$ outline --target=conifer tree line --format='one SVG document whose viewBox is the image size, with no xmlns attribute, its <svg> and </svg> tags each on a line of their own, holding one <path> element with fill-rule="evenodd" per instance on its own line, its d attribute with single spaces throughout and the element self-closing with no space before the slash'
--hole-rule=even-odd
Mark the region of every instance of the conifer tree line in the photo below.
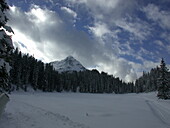
<svg viewBox="0 0 170 128">
<path fill-rule="evenodd" d="M 121 80 L 110 75 L 104 72 L 100 73 L 96 70 L 88 71 L 90 70 L 88 70 L 80 72 L 73 71 L 75 72 L 67 72 L 59 73 L 55 70 L 51 64 L 44 64 L 43 62 L 39 61 L 32 56 L 30 56 L 27 54 L 22 54 L 17 48 L 12 54 L 11 68 L 10 75 L 10 82 L 12 86 L 11 87 L 11 91 L 16 90 L 22 89 L 26 91 L 27 91 L 27 85 L 31 86 L 34 90 L 38 89 L 47 92 L 51 92 L 55 91 L 59 92 L 66 91 L 76 92 L 91 93 L 114 93 L 112 92 L 119 93 L 129 93 L 134 92 L 134 84 L 132 83 L 126 83 Z"/>
<path fill-rule="evenodd" d="M 73 92 L 94 93 L 114 93 L 118 94 L 125 93 L 138 93 L 156 91 L 158 90 L 158 97 L 167 99 L 167 93 L 169 96 L 170 88 L 170 73 L 166 67 L 165 63 L 162 59 L 161 65 L 151 69 L 149 73 L 143 72 L 142 76 L 135 80 L 135 84 L 131 83 L 126 83 L 121 80 L 110 75 L 104 72 L 99 73 L 96 69 L 79 72 L 73 71 L 75 72 L 67 72 L 59 73 L 55 70 L 51 64 L 46 63 L 46 64 L 41 61 L 39 61 L 32 56 L 30 56 L 27 54 L 23 54 L 17 49 L 11 54 L 12 62 L 11 60 L 10 83 L 11 87 L 10 91 L 22 89 L 27 91 L 27 85 L 31 86 L 35 90 L 39 89 L 45 92 L 54 92 L 52 91 L 60 92 L 64 91 L 69 92 L 69 91 Z"/>
<path fill-rule="evenodd" d="M 160 68 L 157 66 L 156 68 L 152 68 L 149 72 L 145 73 L 147 72 L 143 72 L 143 75 L 137 79 L 136 78 L 135 85 L 135 90 L 137 93 L 146 92 L 156 91 L 158 88 L 158 80 L 160 73 Z"/>
<path fill-rule="evenodd" d="M 72 72 L 67 72 L 59 73 L 55 70 L 51 64 L 45 64 L 41 61 L 39 61 L 32 56 L 30 56 L 27 54 L 23 54 L 17 49 L 12 53 L 13 47 L 11 36 L 6 33 L 7 31 L 10 33 L 14 33 L 10 26 L 6 25 L 8 19 L 4 13 L 10 8 L 4 0 L 0 0 L 0 91 L 10 91 L 22 89 L 27 91 L 28 85 L 32 87 L 35 90 L 39 89 L 45 92 L 51 92 L 55 91 L 60 92 L 65 91 L 78 92 L 76 91 L 87 93 L 85 92 L 92 93 L 128 93 L 137 92 L 135 93 L 145 92 L 158 91 L 158 97 L 162 99 L 170 99 L 170 73 L 166 65 L 164 60 L 162 59 L 160 66 L 152 69 L 149 73 L 143 72 L 142 76 L 135 81 L 135 85 L 132 83 L 126 83 L 119 79 L 115 77 L 104 72 L 99 73 L 97 70 L 77 72 L 76 71 Z M 8 75 L 10 70 L 10 76 Z M 11 66 L 11 71 L 10 68 L 10 64 Z"/>
<path fill-rule="evenodd" d="M 169 70 L 166 66 L 164 59 L 162 58 L 160 66 L 160 75 L 158 79 L 158 92 L 157 96 L 162 99 L 170 99 L 170 72 L 168 72 Z"/>
<path fill-rule="evenodd" d="M 135 85 L 135 92 L 139 93 L 141 92 L 145 92 L 158 91 L 158 95 L 157 96 L 162 99 L 170 99 L 170 73 L 167 67 L 166 66 L 164 59 L 162 57 L 161 63 L 159 67 L 157 66 L 156 68 L 152 68 L 148 73 L 145 72 L 144 71 L 142 76 L 136 80 Z"/>
</svg>

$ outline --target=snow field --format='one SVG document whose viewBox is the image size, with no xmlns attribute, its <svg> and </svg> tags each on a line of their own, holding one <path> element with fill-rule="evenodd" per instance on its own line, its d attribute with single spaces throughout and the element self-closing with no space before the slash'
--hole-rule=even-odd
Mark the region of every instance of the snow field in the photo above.
<svg viewBox="0 0 170 128">
<path fill-rule="evenodd" d="M 7 105 L 5 112 L 0 120 L 0 128 L 63 128 L 114 128 L 112 127 L 119 128 L 170 128 L 170 100 L 165 101 L 156 99 L 156 93 L 140 94 L 103 94 L 93 94 L 71 93 L 40 93 L 42 92 L 34 93 L 18 93 L 16 92 L 10 96 L 11 98 L 10 102 Z"/>
</svg>

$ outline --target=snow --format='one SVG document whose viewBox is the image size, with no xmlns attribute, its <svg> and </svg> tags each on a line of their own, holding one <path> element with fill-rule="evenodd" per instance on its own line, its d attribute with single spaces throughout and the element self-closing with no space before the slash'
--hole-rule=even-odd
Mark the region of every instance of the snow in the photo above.
<svg viewBox="0 0 170 128">
<path fill-rule="evenodd" d="M 157 100 L 155 92 L 151 93 L 137 94 L 94 94 L 72 93 L 44 93 L 40 92 L 36 93 L 34 92 L 24 93 L 22 92 L 18 93 L 16 92 L 10 95 L 11 98 L 10 101 L 7 105 L 5 112 L 0 120 L 0 128 L 47 128 L 111 128 L 166 128 L 170 128 L 170 100 Z"/>
<path fill-rule="evenodd" d="M 70 71 L 68 72 L 77 71 L 85 71 L 86 70 L 84 66 L 78 61 L 73 57 L 72 56 L 68 56 L 66 59 L 59 61 L 55 61 L 50 63 L 54 66 L 55 70 L 56 70 L 61 73 L 62 72 Z"/>
</svg>

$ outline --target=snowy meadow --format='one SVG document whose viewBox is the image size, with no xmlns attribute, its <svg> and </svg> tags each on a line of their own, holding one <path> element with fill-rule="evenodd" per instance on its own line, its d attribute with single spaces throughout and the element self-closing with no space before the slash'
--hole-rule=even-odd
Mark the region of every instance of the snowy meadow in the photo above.
<svg viewBox="0 0 170 128">
<path fill-rule="evenodd" d="M 40 92 L 36 93 L 32 92 L 13 92 L 10 97 L 11 97 L 10 101 L 7 105 L 6 110 L 0 120 L 0 128 L 63 128 L 170 128 L 170 100 L 158 100 L 156 96 L 156 92 L 140 94 L 96 94 L 74 93 L 44 93 Z"/>
</svg>

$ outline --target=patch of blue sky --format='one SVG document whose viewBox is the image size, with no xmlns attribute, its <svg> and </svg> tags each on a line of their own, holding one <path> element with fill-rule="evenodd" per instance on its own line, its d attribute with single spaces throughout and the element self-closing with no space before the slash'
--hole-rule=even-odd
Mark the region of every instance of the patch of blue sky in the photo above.
<svg viewBox="0 0 170 128">
<path fill-rule="evenodd" d="M 169 6 L 170 8 L 170 1 L 168 0 L 141 0 L 137 2 L 139 3 L 138 4 L 141 6 L 147 6 L 149 4 L 154 4 L 160 6 L 162 8 L 166 9 L 170 9 Z"/>
<path fill-rule="evenodd" d="M 120 55 L 120 57 L 132 62 L 140 64 L 144 63 L 141 61 L 143 60 L 138 59 L 134 56 L 130 55 Z"/>
<path fill-rule="evenodd" d="M 125 43 L 129 40 L 130 40 L 131 33 L 128 33 L 130 32 L 123 30 L 125 29 L 120 28 L 118 28 L 122 31 L 117 34 L 119 41 L 119 42 L 124 43 Z"/>
<path fill-rule="evenodd" d="M 22 9 L 24 11 L 28 11 L 30 7 L 31 6 L 27 3 L 25 2 L 27 1 L 21 0 L 23 1 L 13 0 L 12 1 L 8 1 L 8 4 L 11 6 L 16 5 L 14 6 L 23 7 L 19 9 Z"/>
<path fill-rule="evenodd" d="M 84 6 L 84 9 L 83 8 L 83 6 L 80 10 L 79 8 L 77 12 L 76 10 L 77 14 L 77 18 L 75 26 L 76 26 L 77 30 L 82 30 L 86 32 L 88 32 L 88 28 L 86 27 L 91 26 L 92 26 L 94 22 L 94 18 L 91 16 L 87 10 L 86 11 L 82 11 L 85 10 L 86 9 Z"/>
</svg>

